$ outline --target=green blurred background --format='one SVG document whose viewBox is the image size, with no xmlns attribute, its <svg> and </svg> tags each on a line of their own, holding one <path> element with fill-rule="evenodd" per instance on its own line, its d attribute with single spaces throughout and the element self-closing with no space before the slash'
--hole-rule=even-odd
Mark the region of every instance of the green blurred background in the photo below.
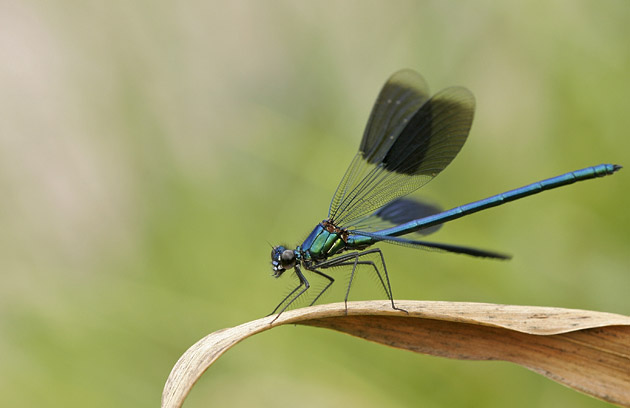
<svg viewBox="0 0 630 408">
<path fill-rule="evenodd" d="M 568 171 L 609 161 L 630 167 L 630 78 L 630 7 L 627 1 L 432 2 L 226 2 L 112 1 L 3 2 L 0 8 L 0 397 L 2 406 L 157 407 L 165 379 L 180 354 L 205 334 L 267 315 L 295 282 L 270 278 L 269 243 L 298 244 L 325 215 L 335 187 L 356 150 L 374 99 L 388 75 L 405 66 L 421 72 L 435 91 L 450 85 L 466 85 L 477 97 L 477 114 L 468 143 L 447 170 L 420 192 L 447 208 Z M 630 314 L 630 220 L 629 167 L 612 177 L 581 183 L 462 219 L 445 226 L 433 239 L 513 253 L 514 260 L 502 262 L 383 246 L 398 299 L 472 301 L 579 308 Z M 501 362 L 464 362 L 412 354 L 317 328 L 281 327 L 248 340 L 226 354 L 200 379 L 185 406 L 476 407 L 595 407 L 608 405 L 566 388 L 521 367 Z M 373 281 L 365 278 L 352 293 L 354 299 L 383 298 Z M 325 301 L 342 300 L 339 287 Z"/>
</svg>

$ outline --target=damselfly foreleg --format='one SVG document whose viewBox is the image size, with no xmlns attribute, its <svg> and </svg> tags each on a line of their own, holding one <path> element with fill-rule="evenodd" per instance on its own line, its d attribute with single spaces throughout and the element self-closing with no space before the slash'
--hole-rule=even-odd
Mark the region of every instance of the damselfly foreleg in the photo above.
<svg viewBox="0 0 630 408">
<path fill-rule="evenodd" d="M 276 317 L 272 322 L 274 321 L 296 300 L 310 288 L 310 284 L 301 271 L 300 267 L 297 264 L 294 269 L 297 276 L 300 282 L 298 286 L 289 293 L 276 307 L 271 313 L 270 315 L 275 314 L 278 309 L 286 302 L 287 302 L 278 313 Z M 293 296 L 297 291 L 297 295 Z M 303 286 L 304 288 L 300 290 Z"/>
</svg>

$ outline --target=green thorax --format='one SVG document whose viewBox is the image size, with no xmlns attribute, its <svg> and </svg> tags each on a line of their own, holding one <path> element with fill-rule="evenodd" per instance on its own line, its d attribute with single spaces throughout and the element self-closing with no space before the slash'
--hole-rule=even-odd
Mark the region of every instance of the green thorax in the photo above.
<svg viewBox="0 0 630 408">
<path fill-rule="evenodd" d="M 326 219 L 319 224 L 315 228 L 299 248 L 303 251 L 313 260 L 316 261 L 326 259 L 345 250 L 348 237 L 348 232 L 335 226 Z"/>
</svg>

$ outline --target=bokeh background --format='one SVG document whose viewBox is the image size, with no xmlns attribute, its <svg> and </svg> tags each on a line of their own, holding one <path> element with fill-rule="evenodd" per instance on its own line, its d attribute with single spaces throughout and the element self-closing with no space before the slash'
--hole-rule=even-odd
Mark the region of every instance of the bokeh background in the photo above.
<svg viewBox="0 0 630 408">
<path fill-rule="evenodd" d="M 467 145 L 449 168 L 421 191 L 421 195 L 448 208 L 571 170 L 606 162 L 630 166 L 630 76 L 630 8 L 625 0 L 504 2 L 404 1 L 388 2 L 117 1 L 4 1 L 0 7 L 0 393 L 3 407 L 158 406 L 165 378 L 181 353 L 205 334 L 267 315 L 294 284 L 292 278 L 272 279 L 269 261 L 270 244 L 298 244 L 327 213 L 329 199 L 357 148 L 374 99 L 388 75 L 406 66 L 422 73 L 435 91 L 450 85 L 466 85 L 477 97 L 477 113 Z M 498 262 L 383 245 L 397 299 L 472 301 L 579 308 L 630 314 L 630 219 L 629 168 L 611 177 L 570 186 L 462 219 L 443 227 L 433 239 L 513 253 L 513 261 Z M 185 406 L 476 407 L 599 407 L 607 404 L 568 389 L 519 366 L 501 362 L 465 362 L 411 354 L 316 328 L 282 327 L 247 340 L 221 358 L 196 385 Z M 353 299 L 383 298 L 371 279 L 363 279 L 352 293 Z M 342 300 L 339 289 L 325 301 Z"/>
</svg>

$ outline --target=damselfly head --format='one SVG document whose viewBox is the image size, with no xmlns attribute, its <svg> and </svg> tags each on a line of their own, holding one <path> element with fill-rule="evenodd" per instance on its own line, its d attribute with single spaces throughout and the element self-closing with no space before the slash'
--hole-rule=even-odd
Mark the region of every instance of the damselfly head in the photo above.
<svg viewBox="0 0 630 408">
<path fill-rule="evenodd" d="M 272 249 L 271 256 L 271 260 L 273 272 L 273 276 L 277 278 L 281 276 L 283 272 L 294 267 L 296 263 L 296 255 L 294 250 L 287 249 L 283 246 L 277 246 Z"/>
</svg>

